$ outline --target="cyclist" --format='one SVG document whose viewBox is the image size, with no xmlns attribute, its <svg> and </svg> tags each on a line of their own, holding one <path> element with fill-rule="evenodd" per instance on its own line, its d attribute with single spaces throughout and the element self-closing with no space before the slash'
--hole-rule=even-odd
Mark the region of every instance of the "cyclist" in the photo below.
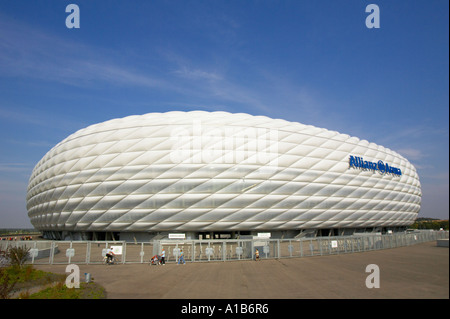
<svg viewBox="0 0 450 319">
<path fill-rule="evenodd" d="M 107 263 L 111 263 L 113 259 L 115 256 L 114 251 L 113 253 L 113 249 L 111 246 L 108 250 L 107 248 L 106 255 L 107 259 Z"/>
</svg>

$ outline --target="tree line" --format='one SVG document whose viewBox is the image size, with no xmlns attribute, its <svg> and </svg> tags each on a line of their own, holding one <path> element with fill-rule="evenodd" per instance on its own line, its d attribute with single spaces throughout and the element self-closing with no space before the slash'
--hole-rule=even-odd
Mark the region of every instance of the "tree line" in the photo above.
<svg viewBox="0 0 450 319">
<path fill-rule="evenodd" d="M 410 227 L 410 228 L 417 229 L 427 229 L 440 230 L 441 228 L 444 230 L 449 230 L 449 220 L 441 220 L 426 218 L 418 218 Z"/>
</svg>

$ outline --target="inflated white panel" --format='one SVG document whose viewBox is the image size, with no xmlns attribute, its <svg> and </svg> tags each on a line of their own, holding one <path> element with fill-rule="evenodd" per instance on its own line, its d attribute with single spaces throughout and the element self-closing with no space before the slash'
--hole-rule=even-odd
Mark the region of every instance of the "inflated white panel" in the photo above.
<svg viewBox="0 0 450 319">
<path fill-rule="evenodd" d="M 28 185 L 27 206 L 32 225 L 41 230 L 98 231 L 222 231 L 245 230 L 282 230 L 306 228 L 404 226 L 413 223 L 420 209 L 421 195 L 420 182 L 415 168 L 403 157 L 395 152 L 367 141 L 319 128 L 267 117 L 221 112 L 182 112 L 154 113 L 117 119 L 90 126 L 71 135 L 50 150 L 34 168 Z M 350 166 L 350 156 L 374 163 L 382 162 L 400 170 L 401 175 Z"/>
</svg>

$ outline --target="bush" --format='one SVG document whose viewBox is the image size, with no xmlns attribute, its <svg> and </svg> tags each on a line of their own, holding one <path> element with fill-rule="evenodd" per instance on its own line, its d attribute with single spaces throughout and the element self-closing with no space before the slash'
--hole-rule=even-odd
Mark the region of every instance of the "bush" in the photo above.
<svg viewBox="0 0 450 319">
<path fill-rule="evenodd" d="M 22 268 L 26 261 L 28 257 L 28 253 L 30 249 L 31 248 L 21 247 L 12 247 L 8 248 L 5 254 L 6 257 L 9 261 L 10 265 L 15 267 Z"/>
<path fill-rule="evenodd" d="M 10 294 L 14 288 L 16 284 L 17 280 L 10 280 L 12 279 L 9 272 L 8 272 L 6 268 L 0 268 L 0 299 L 8 299 Z"/>
</svg>

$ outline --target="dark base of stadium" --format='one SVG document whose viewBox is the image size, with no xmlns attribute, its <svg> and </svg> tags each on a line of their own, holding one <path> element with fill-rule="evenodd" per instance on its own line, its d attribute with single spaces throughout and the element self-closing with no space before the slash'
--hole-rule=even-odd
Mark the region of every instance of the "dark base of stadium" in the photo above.
<svg viewBox="0 0 450 319">
<path fill-rule="evenodd" d="M 50 230 L 42 230 L 42 235 L 43 239 L 56 240 L 87 241 L 114 241 L 137 242 L 146 242 L 156 240 L 172 239 L 193 240 L 215 240 L 238 239 L 268 238 L 273 239 L 294 239 L 316 237 L 323 237 L 346 236 L 365 234 L 385 234 L 403 232 L 407 231 L 407 226 L 391 226 L 387 227 L 344 228 L 336 229 L 303 229 L 297 230 L 275 231 L 266 230 L 264 231 L 247 231 L 219 232 L 215 231 L 207 232 L 172 232 L 168 231 L 162 232 L 135 232 L 113 231 L 86 231 L 82 232 L 61 230 L 60 231 Z"/>
</svg>

